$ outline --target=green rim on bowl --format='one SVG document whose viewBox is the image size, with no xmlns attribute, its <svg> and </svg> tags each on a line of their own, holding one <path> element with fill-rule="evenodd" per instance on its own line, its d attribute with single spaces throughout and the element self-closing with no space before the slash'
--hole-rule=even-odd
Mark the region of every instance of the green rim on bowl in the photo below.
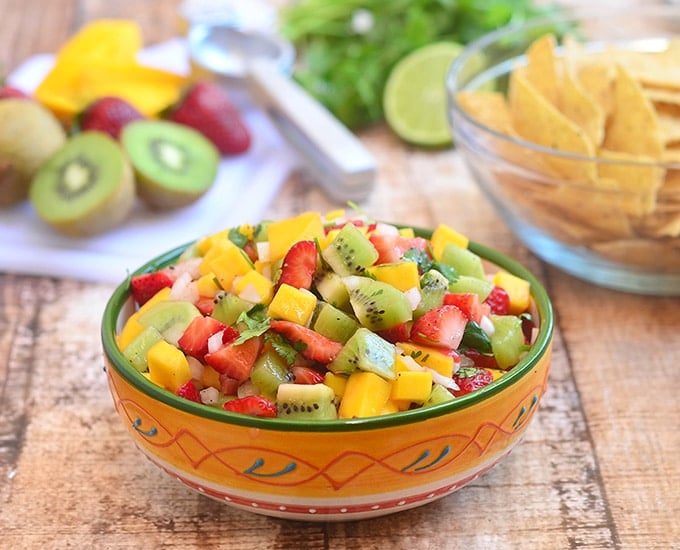
<svg viewBox="0 0 680 550">
<path fill-rule="evenodd" d="M 553 330 L 553 312 L 551 303 L 545 289 L 531 272 L 519 263 L 492 249 L 470 241 L 469 249 L 493 264 L 530 282 L 532 295 L 540 318 L 538 335 L 531 349 L 512 370 L 488 386 L 454 400 L 429 407 L 380 416 L 365 418 L 307 422 L 298 420 L 266 419 L 229 412 L 196 403 L 175 395 L 148 380 L 130 365 L 118 347 L 116 337 L 125 307 L 131 302 L 129 278 L 120 284 L 114 291 L 105 308 L 102 322 L 101 335 L 104 351 L 112 365 L 123 378 L 138 390 L 172 407 L 195 415 L 242 426 L 285 431 L 291 430 L 312 432 L 366 430 L 413 423 L 451 413 L 456 410 L 467 408 L 512 385 L 526 373 L 548 350 Z M 176 261 L 188 244 L 169 251 L 148 262 L 135 271 L 132 275 L 158 270 Z M 431 237 L 431 231 L 414 228 L 417 235 L 427 238 Z"/>
</svg>

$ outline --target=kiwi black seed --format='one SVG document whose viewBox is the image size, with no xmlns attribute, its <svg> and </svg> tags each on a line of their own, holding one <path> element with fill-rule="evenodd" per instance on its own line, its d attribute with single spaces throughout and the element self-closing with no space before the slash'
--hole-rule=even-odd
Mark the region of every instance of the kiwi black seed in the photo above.
<svg viewBox="0 0 680 550">
<path fill-rule="evenodd" d="M 276 402 L 279 418 L 304 420 L 309 419 L 321 420 L 338 418 L 335 403 L 335 393 L 330 387 L 323 384 L 306 384 L 282 383 L 277 387 Z"/>
<path fill-rule="evenodd" d="M 68 139 L 64 145 L 43 163 L 31 182 L 29 193 L 30 200 L 40 218 L 61 232 L 75 236 L 88 236 L 103 232 L 121 223 L 128 215 L 133 205 L 135 193 L 134 178 L 131 166 L 119 144 L 107 135 L 100 132 L 84 132 Z"/>
<path fill-rule="evenodd" d="M 219 151 L 210 141 L 197 131 L 190 127 L 169 121 L 157 120 L 137 120 L 125 126 L 121 135 L 121 142 L 133 166 L 138 186 L 138 194 L 143 201 L 153 208 L 164 209 L 178 208 L 193 203 L 206 193 L 215 181 L 220 159 Z"/>
</svg>

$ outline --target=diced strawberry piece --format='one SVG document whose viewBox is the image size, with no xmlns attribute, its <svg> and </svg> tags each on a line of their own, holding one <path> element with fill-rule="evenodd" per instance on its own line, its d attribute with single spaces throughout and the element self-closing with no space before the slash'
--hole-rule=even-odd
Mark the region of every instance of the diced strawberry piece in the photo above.
<svg viewBox="0 0 680 550">
<path fill-rule="evenodd" d="M 465 314 L 468 320 L 480 323 L 483 315 L 488 314 L 490 309 L 488 305 L 481 302 L 478 294 L 474 293 L 447 293 L 444 297 L 443 303 L 447 305 L 455 305 Z"/>
<path fill-rule="evenodd" d="M 250 146 L 251 140 L 250 132 L 237 108 L 233 104 L 224 89 L 215 83 L 207 81 L 201 81 L 194 84 L 187 92 L 183 98 L 169 115 L 169 120 L 189 126 L 200 132 L 212 142 L 222 154 L 236 154 L 245 152 Z"/>
<path fill-rule="evenodd" d="M 84 131 L 90 130 L 103 132 L 108 134 L 115 139 L 118 139 L 123 128 L 129 123 L 135 120 L 143 119 L 144 117 L 140 111 L 127 101 L 118 97 L 103 97 L 96 100 L 92 103 L 78 116 L 77 121 L 79 128 Z"/>
<path fill-rule="evenodd" d="M 199 392 L 192 380 L 189 380 L 177 389 L 176 394 L 181 397 L 201 404 L 201 400 Z"/>
<path fill-rule="evenodd" d="M 294 383 L 301 384 L 309 384 L 307 385 L 323 383 L 325 377 L 320 373 L 312 368 L 299 365 L 295 365 L 290 368 L 294 378 Z"/>
<path fill-rule="evenodd" d="M 264 397 L 257 395 L 250 395 L 245 397 L 235 399 L 228 401 L 223 405 L 223 409 L 227 411 L 254 416 L 263 417 L 276 417 L 278 414 L 275 403 Z"/>
<path fill-rule="evenodd" d="M 320 363 L 327 364 L 331 362 L 338 354 L 342 348 L 342 344 L 334 341 L 308 328 L 293 322 L 282 320 L 272 320 L 270 324 L 272 330 L 285 336 L 300 352 L 304 357 Z"/>
<path fill-rule="evenodd" d="M 378 331 L 377 332 L 382 338 L 394 344 L 401 342 L 407 342 L 410 338 L 410 323 L 401 323 L 390 328 Z"/>
<path fill-rule="evenodd" d="M 376 249 L 379 255 L 376 264 L 399 262 L 407 251 L 413 248 L 426 251 L 428 243 L 426 239 L 419 237 L 405 237 L 398 235 L 388 235 L 374 232 L 369 235 L 369 239 Z"/>
<path fill-rule="evenodd" d="M 524 334 L 525 343 L 530 343 L 532 340 L 534 329 L 536 328 L 536 324 L 533 319 L 530 315 L 522 315 L 521 317 L 523 336 Z"/>
<path fill-rule="evenodd" d="M 238 388 L 241 383 L 241 381 L 235 379 L 225 374 L 220 374 L 219 378 L 220 382 L 220 390 L 223 394 L 228 396 L 232 395 L 236 395 Z"/>
<path fill-rule="evenodd" d="M 415 321 L 411 330 L 411 339 L 415 342 L 427 345 L 452 349 L 458 348 L 462 339 L 465 327 L 468 321 L 467 318 L 459 308 L 454 305 L 443 305 L 427 312 Z"/>
<path fill-rule="evenodd" d="M 499 315 L 506 315 L 509 313 L 510 301 L 509 296 L 503 288 L 495 285 L 494 287 L 483 303 L 485 303 L 489 305 L 491 313 Z"/>
<path fill-rule="evenodd" d="M 204 316 L 212 315 L 214 308 L 215 303 L 214 298 L 208 297 L 200 296 L 198 300 L 195 305 Z"/>
<path fill-rule="evenodd" d="M 458 370 L 453 376 L 453 380 L 458 386 L 460 390 L 451 390 L 454 396 L 459 397 L 486 386 L 493 381 L 493 374 L 488 370 L 484 368 L 469 367 L 465 367 Z"/>
<path fill-rule="evenodd" d="M 367 226 L 364 220 L 356 219 L 350 220 L 344 220 L 340 223 L 337 223 L 332 225 L 328 225 L 324 227 L 324 231 L 326 235 L 332 231 L 342 229 L 342 227 L 348 223 L 351 223 L 357 227 L 366 227 L 367 234 L 368 233 L 376 229 L 377 224 L 375 222 L 371 222 Z"/>
<path fill-rule="evenodd" d="M 283 259 L 280 277 L 278 281 L 278 285 L 287 284 L 296 288 L 310 290 L 317 265 L 317 247 L 314 241 L 308 240 L 295 243 L 289 250 Z"/>
<path fill-rule="evenodd" d="M 205 317 L 199 316 L 192 320 L 178 341 L 178 346 L 185 354 L 190 355 L 202 361 L 209 350 L 208 340 L 212 336 L 222 331 L 222 344 L 234 341 L 239 335 L 238 331 L 211 317 Z"/>
<path fill-rule="evenodd" d="M 0 86 L 0 99 L 31 99 L 31 96 L 29 94 L 18 88 L 10 85 L 4 85 Z"/>
<path fill-rule="evenodd" d="M 151 298 L 159 291 L 166 287 L 172 287 L 174 280 L 165 272 L 162 270 L 133 276 L 130 281 L 131 292 L 134 300 L 140 306 L 147 302 Z"/>
<path fill-rule="evenodd" d="M 477 350 L 473 348 L 469 348 L 464 351 L 463 354 L 474 362 L 475 367 L 481 368 L 494 369 L 499 369 L 499 367 L 494 356 L 493 355 L 483 354 Z"/>
<path fill-rule="evenodd" d="M 253 366 L 259 354 L 262 344 L 262 337 L 255 337 L 249 339 L 242 343 L 238 344 L 230 343 L 225 345 L 221 348 L 214 352 L 206 354 L 204 358 L 205 362 L 219 372 L 237 380 L 242 382 L 248 379 Z"/>
</svg>

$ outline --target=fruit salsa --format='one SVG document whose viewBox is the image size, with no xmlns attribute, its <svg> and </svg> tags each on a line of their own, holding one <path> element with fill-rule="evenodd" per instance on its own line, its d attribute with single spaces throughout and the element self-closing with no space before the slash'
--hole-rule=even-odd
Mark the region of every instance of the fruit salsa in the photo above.
<svg viewBox="0 0 680 550">
<path fill-rule="evenodd" d="M 487 386 L 513 368 L 530 347 L 537 330 L 528 281 L 498 268 L 488 272 L 482 259 L 468 248 L 468 239 L 443 223 L 426 239 L 411 229 L 369 219 L 365 214 L 339 210 L 328 213 L 306 212 L 292 218 L 232 228 L 201 238 L 185 249 L 173 265 L 130 277 L 131 294 L 136 306 L 118 336 L 119 348 L 132 366 L 154 383 L 186 399 L 236 413 L 301 420 L 326 420 L 370 417 L 429 406 L 448 401 Z"/>
</svg>

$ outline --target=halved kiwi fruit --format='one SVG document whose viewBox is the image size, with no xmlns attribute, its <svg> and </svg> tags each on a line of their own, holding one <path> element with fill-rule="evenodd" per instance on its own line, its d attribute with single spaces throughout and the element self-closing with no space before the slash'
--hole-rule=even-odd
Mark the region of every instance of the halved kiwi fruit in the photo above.
<svg viewBox="0 0 680 550">
<path fill-rule="evenodd" d="M 132 169 L 120 145 L 110 137 L 100 132 L 84 132 L 70 138 L 61 148 L 44 162 L 32 180 L 29 191 L 29 198 L 40 218 L 61 232 L 75 236 L 88 236 L 108 230 L 122 222 L 129 214 L 135 198 L 135 187 Z"/>
<path fill-rule="evenodd" d="M 125 126 L 120 137 L 122 145 L 132 164 L 136 175 L 138 196 L 148 205 L 154 208 L 165 209 L 175 208 L 191 204 L 201 197 L 212 185 L 215 179 L 220 158 L 218 150 L 210 141 L 197 131 L 187 126 L 169 121 L 157 120 L 137 120 Z"/>
</svg>

